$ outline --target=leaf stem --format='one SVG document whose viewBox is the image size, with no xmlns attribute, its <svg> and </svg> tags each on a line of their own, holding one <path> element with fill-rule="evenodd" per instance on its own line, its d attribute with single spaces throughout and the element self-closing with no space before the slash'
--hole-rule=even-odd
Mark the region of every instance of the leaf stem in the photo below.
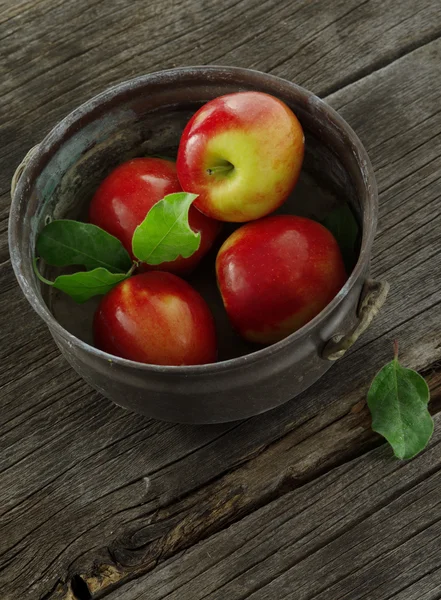
<svg viewBox="0 0 441 600">
<path fill-rule="evenodd" d="M 398 360 L 399 351 L 399 347 L 398 340 L 394 340 L 393 344 L 394 348 L 394 359 L 397 360 Z"/>
<path fill-rule="evenodd" d="M 139 267 L 139 262 L 135 261 L 134 261 L 131 267 L 127 273 L 126 272 L 126 276 L 127 278 L 131 276 L 136 269 L 137 268 Z"/>
<path fill-rule="evenodd" d="M 33 268 L 34 272 L 39 280 L 44 283 L 48 285 L 53 286 L 54 283 L 43 276 L 41 274 L 38 269 L 38 268 L 37 264 L 39 260 L 39 257 L 35 257 L 33 260 Z"/>
</svg>

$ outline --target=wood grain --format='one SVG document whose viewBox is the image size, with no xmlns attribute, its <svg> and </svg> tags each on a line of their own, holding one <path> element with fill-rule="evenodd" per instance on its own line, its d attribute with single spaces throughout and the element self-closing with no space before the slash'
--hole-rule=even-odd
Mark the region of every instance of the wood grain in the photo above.
<svg viewBox="0 0 441 600">
<path fill-rule="evenodd" d="M 281 505 L 300 493 L 306 506 L 312 478 L 328 470 L 337 483 L 346 471 L 333 468 L 377 445 L 380 440 L 370 433 L 368 416 L 361 403 L 374 372 L 391 356 L 391 339 L 399 338 L 405 365 L 428 370 L 438 410 L 441 349 L 439 330 L 441 311 L 439 252 L 441 139 L 440 86 L 441 42 L 432 41 L 441 31 L 441 10 L 438 3 L 334 1 L 297 3 L 244 0 L 219 4 L 207 1 L 108 2 L 42 0 L 17 4 L 4 1 L 0 27 L 0 43 L 9 49 L 0 59 L 0 136 L 2 140 L 0 185 L 0 319 L 2 329 L 0 391 L 0 579 L 3 599 L 73 598 L 67 582 L 80 573 L 94 592 L 146 572 L 154 594 L 161 594 L 161 561 L 170 560 L 179 572 L 185 563 L 180 552 L 279 497 Z M 7 191 L 12 171 L 26 150 L 69 110 L 110 83 L 157 68 L 194 62 L 236 64 L 269 70 L 300 82 L 320 93 L 335 91 L 327 98 L 359 133 L 371 156 L 380 185 L 380 225 L 373 260 L 373 273 L 391 280 L 392 291 L 386 307 L 361 342 L 312 389 L 279 410 L 242 423 L 211 427 L 175 426 L 153 422 L 115 407 L 91 391 L 62 360 L 48 333 L 19 292 L 7 260 L 6 239 Z M 408 593 L 436 598 L 436 580 L 419 569 L 420 582 L 411 583 Z M 200 592 L 192 583 L 178 597 L 182 600 Z M 383 470 L 390 467 L 381 450 L 376 456 Z M 322 591 L 312 587 L 307 598 Z M 412 599 L 397 590 L 400 600 Z"/>
<path fill-rule="evenodd" d="M 219 64 L 251 67 L 287 77 L 323 96 L 353 81 L 438 36 L 441 32 L 440 5 L 432 0 L 421 0 L 416 9 L 413 0 L 392 1 L 372 0 L 333 0 L 324 4 L 321 0 L 302 0 L 294 5 L 288 0 L 226 0 L 220 8 L 216 0 L 167 0 L 147 2 L 143 0 L 102 0 L 94 1 L 41 0 L 22 3 L 6 2 L 0 22 L 0 44 L 5 50 L 0 57 L 0 131 L 2 168 L 0 172 L 0 263 L 7 259 L 6 233 L 10 181 L 14 170 L 30 147 L 39 142 L 55 123 L 82 102 L 114 83 L 148 72 L 176 66 L 194 64 Z"/>
<path fill-rule="evenodd" d="M 288 493 L 229 528 L 159 567 L 150 574 L 135 581 L 107 596 L 108 600 L 180 600 L 184 598 L 215 600 L 274 600 L 344 600 L 383 600 L 394 597 L 410 586 L 410 593 L 402 596 L 410 599 L 424 576 L 440 570 L 439 538 L 441 531 L 441 502 L 439 496 L 441 447 L 440 418 L 436 418 L 436 433 L 429 448 L 415 460 L 405 463 L 390 458 L 390 449 L 382 447 L 344 465 L 297 490 Z M 436 582 L 432 581 L 422 588 L 427 597 L 437 598 L 433 593 Z"/>
</svg>

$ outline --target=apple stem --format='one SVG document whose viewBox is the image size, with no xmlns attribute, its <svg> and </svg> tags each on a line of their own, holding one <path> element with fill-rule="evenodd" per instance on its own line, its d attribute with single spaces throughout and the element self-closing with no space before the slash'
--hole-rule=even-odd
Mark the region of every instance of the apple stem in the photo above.
<svg viewBox="0 0 441 600">
<path fill-rule="evenodd" d="M 207 173 L 210 175 L 217 173 L 230 171 L 235 168 L 234 167 L 232 164 L 222 165 L 212 167 L 207 169 Z"/>
</svg>

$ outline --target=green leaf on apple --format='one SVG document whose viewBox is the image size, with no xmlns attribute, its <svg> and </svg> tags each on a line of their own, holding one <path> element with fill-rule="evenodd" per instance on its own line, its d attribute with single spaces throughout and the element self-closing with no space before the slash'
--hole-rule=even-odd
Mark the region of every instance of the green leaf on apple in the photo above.
<svg viewBox="0 0 441 600">
<path fill-rule="evenodd" d="M 99 227 L 91 224 L 70 220 L 55 220 L 45 226 L 38 237 L 36 247 L 37 253 L 48 265 L 60 267 L 75 265 L 82 265 L 88 270 L 99 268 L 106 269 L 112 273 L 126 273 L 132 265 L 132 260 L 120 241 Z"/>
<path fill-rule="evenodd" d="M 198 195 L 184 192 L 178 192 L 166 196 L 152 207 L 144 220 L 135 230 L 132 241 L 133 253 L 137 259 L 151 265 L 156 265 L 174 260 L 181 256 L 186 259 L 199 249 L 201 234 L 193 231 L 189 225 L 188 214 L 191 205 Z"/>
<path fill-rule="evenodd" d="M 398 351 L 397 344 L 395 344 L 395 358 L 383 367 L 374 379 L 369 390 L 367 401 L 372 417 L 372 429 L 386 438 L 393 449 L 395 455 L 400 459 L 408 459 L 412 458 L 424 449 L 432 436 L 434 426 L 432 418 L 428 410 L 428 405 L 430 394 L 428 386 L 424 378 L 415 371 L 402 367 L 398 361 Z"/>
<path fill-rule="evenodd" d="M 347 203 L 336 208 L 332 211 L 322 220 L 322 224 L 333 234 L 340 248 L 347 272 L 349 275 L 355 265 L 357 256 L 356 249 L 356 245 L 359 233 L 359 227 L 356 219 L 351 209 Z"/>
<path fill-rule="evenodd" d="M 113 273 L 104 268 L 100 267 L 93 270 L 66 275 L 60 275 L 52 282 L 41 275 L 37 267 L 37 258 L 34 261 L 34 270 L 38 278 L 44 283 L 62 291 L 69 295 L 78 303 L 83 303 L 97 295 L 104 295 L 109 291 L 117 284 L 126 279 L 131 275 L 130 271 L 124 274 L 118 273 Z"/>
</svg>

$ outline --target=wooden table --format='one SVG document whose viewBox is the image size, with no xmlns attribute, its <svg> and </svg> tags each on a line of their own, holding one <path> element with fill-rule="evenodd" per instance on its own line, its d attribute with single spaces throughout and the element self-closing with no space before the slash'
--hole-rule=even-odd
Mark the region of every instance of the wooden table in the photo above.
<svg viewBox="0 0 441 600">
<path fill-rule="evenodd" d="M 441 408 L 441 3 L 437 0 L 338 0 L 293 2 L 289 0 L 93 0 L 0 0 L 0 157 L 0 320 L 1 324 L 0 367 L 0 596 L 2 600 L 46 599 L 171 600 L 431 600 L 441 599 L 441 418 L 437 417 L 434 437 L 428 449 L 412 462 L 399 462 L 372 431 L 364 398 L 373 375 L 392 355 L 392 339 L 399 339 L 403 365 L 421 370 L 431 386 L 433 414 Z M 380 222 L 372 263 L 373 275 L 390 281 L 392 289 L 386 306 L 359 343 L 315 387 L 276 411 L 243 422 L 201 427 L 181 426 L 152 421 L 122 410 L 92 391 L 64 361 L 45 327 L 29 307 L 15 281 L 8 256 L 7 229 L 10 179 L 22 156 L 70 110 L 113 83 L 144 73 L 179 65 L 210 63 L 251 67 L 296 81 L 326 99 L 356 130 L 370 153 L 380 188 Z"/>
</svg>

